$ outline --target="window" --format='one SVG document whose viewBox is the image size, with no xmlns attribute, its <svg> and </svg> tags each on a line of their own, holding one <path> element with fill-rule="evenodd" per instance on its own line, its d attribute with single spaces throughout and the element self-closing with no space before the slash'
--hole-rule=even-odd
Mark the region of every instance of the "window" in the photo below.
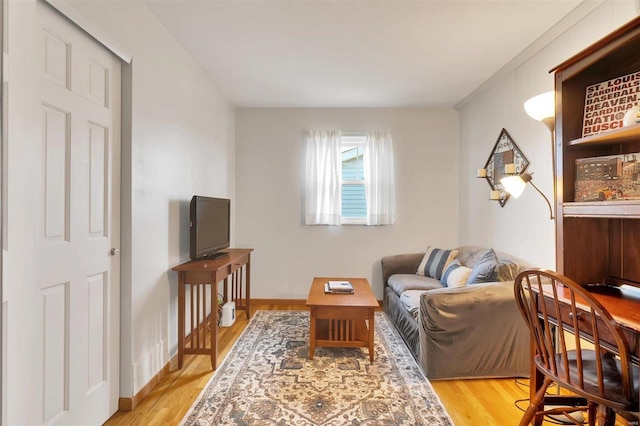
<svg viewBox="0 0 640 426">
<path fill-rule="evenodd" d="M 341 223 L 346 224 L 366 224 L 367 212 L 364 167 L 364 147 L 366 140 L 366 134 L 349 136 L 343 135 L 340 142 L 341 152 Z"/>
<path fill-rule="evenodd" d="M 395 191 L 392 141 L 389 133 L 385 132 L 353 133 L 345 134 L 335 131 L 324 132 L 315 130 L 307 137 L 305 196 L 305 223 L 309 225 L 323 224 L 328 225 L 353 224 L 378 225 L 391 224 L 395 222 Z"/>
</svg>

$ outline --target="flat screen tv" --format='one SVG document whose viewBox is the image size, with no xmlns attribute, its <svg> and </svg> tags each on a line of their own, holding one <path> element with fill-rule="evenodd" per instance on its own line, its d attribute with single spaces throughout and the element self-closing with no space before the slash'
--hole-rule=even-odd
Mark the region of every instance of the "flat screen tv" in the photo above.
<svg viewBox="0 0 640 426">
<path fill-rule="evenodd" d="M 192 197 L 190 205 L 190 255 L 191 259 L 198 259 L 214 257 L 220 251 L 230 246 L 230 200 L 222 198 L 215 198 L 196 195 Z"/>
</svg>

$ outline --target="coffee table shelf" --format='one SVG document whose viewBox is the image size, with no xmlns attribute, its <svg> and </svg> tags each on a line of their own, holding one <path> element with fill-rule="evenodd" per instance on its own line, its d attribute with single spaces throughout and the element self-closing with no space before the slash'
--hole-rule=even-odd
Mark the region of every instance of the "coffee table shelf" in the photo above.
<svg viewBox="0 0 640 426">
<path fill-rule="evenodd" d="M 368 338 L 369 328 L 366 320 L 320 319 L 316 318 L 316 346 L 356 347 L 368 347 Z"/>
<path fill-rule="evenodd" d="M 313 359 L 316 346 L 337 347 L 368 347 L 370 360 L 373 363 L 374 355 L 373 343 L 374 339 L 374 314 L 379 305 L 366 279 L 362 278 L 320 278 L 316 277 L 313 281 L 306 303 L 310 310 L 310 333 L 309 358 Z M 328 294 L 324 292 L 324 284 L 330 280 L 339 280 L 350 281 L 354 287 L 354 294 Z"/>
</svg>

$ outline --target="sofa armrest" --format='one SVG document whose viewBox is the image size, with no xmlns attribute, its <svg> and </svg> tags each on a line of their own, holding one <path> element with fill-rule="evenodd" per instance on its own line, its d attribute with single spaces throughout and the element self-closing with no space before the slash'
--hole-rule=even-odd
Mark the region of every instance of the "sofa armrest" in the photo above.
<svg viewBox="0 0 640 426">
<path fill-rule="evenodd" d="M 421 296 L 420 304 L 419 327 L 421 347 L 420 361 L 429 379 L 446 379 L 476 377 L 507 377 L 526 376 L 529 372 L 529 331 L 516 305 L 512 281 L 431 290 Z"/>
<path fill-rule="evenodd" d="M 397 274 L 415 274 L 420 263 L 425 253 L 412 253 L 410 254 L 402 254 L 383 257 L 381 260 L 383 283 L 386 287 L 388 278 L 392 275 Z"/>
</svg>

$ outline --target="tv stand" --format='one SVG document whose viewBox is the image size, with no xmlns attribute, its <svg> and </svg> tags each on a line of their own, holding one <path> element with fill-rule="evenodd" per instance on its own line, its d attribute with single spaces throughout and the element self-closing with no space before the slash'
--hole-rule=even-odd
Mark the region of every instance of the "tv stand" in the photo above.
<svg viewBox="0 0 640 426">
<path fill-rule="evenodd" d="M 218 297 L 218 283 L 223 282 L 223 303 L 234 300 L 236 307 L 236 311 L 245 311 L 248 320 L 250 316 L 250 254 L 254 249 L 227 249 L 210 258 L 191 260 L 171 268 L 178 273 L 178 368 L 182 368 L 184 354 L 208 354 L 211 358 L 212 369 L 216 369 L 217 359 Z M 189 325 L 188 335 L 185 327 Z M 229 293 L 229 281 L 232 285 Z"/>
</svg>

